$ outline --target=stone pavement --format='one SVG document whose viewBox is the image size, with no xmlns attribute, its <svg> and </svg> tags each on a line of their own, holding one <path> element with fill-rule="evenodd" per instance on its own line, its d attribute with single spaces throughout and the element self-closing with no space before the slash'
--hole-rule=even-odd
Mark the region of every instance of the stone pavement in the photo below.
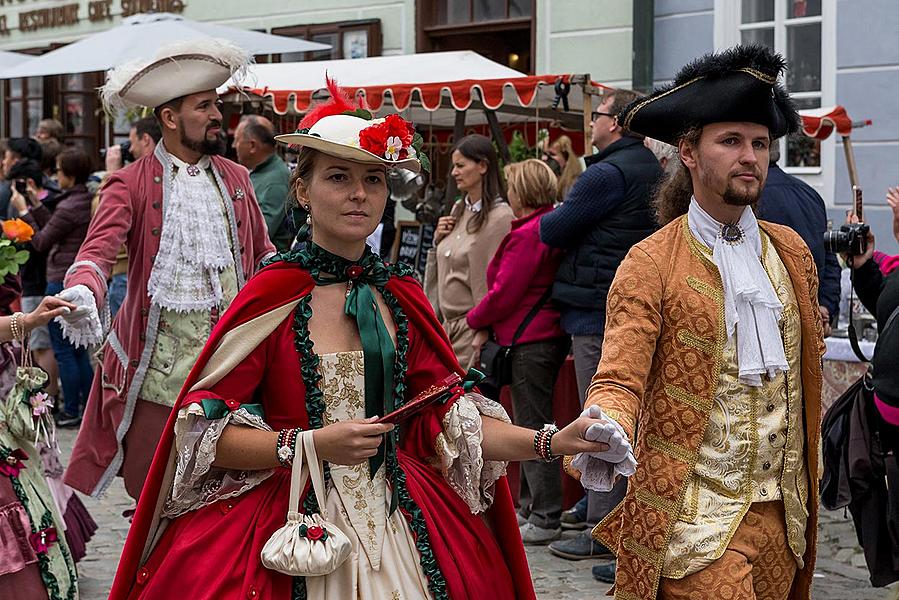
<svg viewBox="0 0 899 600">
<path fill-rule="evenodd" d="M 817 600 L 899 600 L 899 588 L 895 584 L 886 589 L 871 588 L 850 517 L 841 511 L 831 512 L 823 511 L 819 528 L 818 557 L 812 599 Z M 132 505 L 124 490 L 120 479 L 116 479 L 102 499 L 95 499 L 82 496 L 85 505 L 99 525 L 98 531 L 88 545 L 88 554 L 78 565 L 81 600 L 106 600 L 127 532 L 128 522 L 122 516 L 122 511 L 129 509 Z M 554 557 L 543 547 L 528 547 L 527 553 L 538 598 L 542 600 L 565 600 L 602 599 L 610 586 L 593 581 L 589 568 L 597 561 L 568 561 Z M 60 440 L 64 456 L 68 457 L 75 435 L 74 430 L 60 430 Z"/>
</svg>

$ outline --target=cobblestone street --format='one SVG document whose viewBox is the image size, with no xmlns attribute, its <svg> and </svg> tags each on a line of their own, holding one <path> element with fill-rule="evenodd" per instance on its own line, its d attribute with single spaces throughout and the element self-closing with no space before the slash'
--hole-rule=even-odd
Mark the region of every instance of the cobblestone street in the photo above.
<svg viewBox="0 0 899 600">
<path fill-rule="evenodd" d="M 819 531 L 818 558 L 813 593 L 813 600 L 899 600 L 899 590 L 896 585 L 886 589 L 875 589 L 870 586 L 861 551 L 858 547 L 850 515 L 844 517 L 842 511 L 832 513 L 824 511 L 822 515 Z M 79 580 L 82 600 L 106 600 L 129 524 L 121 513 L 132 506 L 119 479 L 117 478 L 104 497 L 97 499 L 81 497 L 100 527 L 88 546 L 88 555 L 79 564 Z M 610 586 L 596 582 L 591 577 L 590 568 L 595 561 L 572 562 L 554 557 L 543 547 L 529 547 L 528 556 L 538 598 L 542 600 L 572 600 L 604 598 Z M 68 455 L 75 436 L 74 430 L 60 430 L 60 439 L 64 454 Z"/>
</svg>

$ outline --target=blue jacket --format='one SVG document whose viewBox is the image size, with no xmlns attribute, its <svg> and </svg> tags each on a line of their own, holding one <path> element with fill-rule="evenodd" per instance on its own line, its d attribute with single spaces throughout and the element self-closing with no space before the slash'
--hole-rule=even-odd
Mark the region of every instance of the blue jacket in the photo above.
<svg viewBox="0 0 899 600">
<path fill-rule="evenodd" d="M 824 251 L 823 235 L 827 227 L 827 214 L 823 199 L 813 188 L 801 180 L 786 173 L 775 164 L 770 164 L 768 171 L 768 176 L 758 208 L 758 217 L 764 220 L 788 226 L 798 233 L 806 243 L 812 253 L 818 273 L 819 281 L 818 301 L 820 305 L 828 309 L 832 320 L 836 318 L 839 308 L 841 269 L 835 254 Z"/>
</svg>

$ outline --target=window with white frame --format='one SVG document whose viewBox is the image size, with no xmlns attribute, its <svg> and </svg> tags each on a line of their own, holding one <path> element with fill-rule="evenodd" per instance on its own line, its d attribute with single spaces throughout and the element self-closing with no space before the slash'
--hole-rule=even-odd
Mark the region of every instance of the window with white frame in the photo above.
<svg viewBox="0 0 899 600">
<path fill-rule="evenodd" d="M 788 68 L 783 83 L 799 109 L 820 107 L 822 100 L 822 0 L 740 0 L 739 34 L 741 43 L 757 43 L 765 45 L 782 54 L 788 60 Z M 802 169 L 818 170 L 821 165 L 821 143 L 800 133 L 781 141 L 782 165 Z"/>
</svg>

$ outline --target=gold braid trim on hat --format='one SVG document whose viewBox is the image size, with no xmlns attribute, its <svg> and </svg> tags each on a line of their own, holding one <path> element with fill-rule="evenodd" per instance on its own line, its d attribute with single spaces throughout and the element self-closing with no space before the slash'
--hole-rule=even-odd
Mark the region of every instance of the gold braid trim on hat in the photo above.
<svg viewBox="0 0 899 600">
<path fill-rule="evenodd" d="M 654 101 L 664 97 L 687 86 L 692 84 L 701 79 L 705 79 L 705 76 L 700 76 L 675 87 L 657 96 L 650 97 L 635 107 L 625 118 L 623 125 L 624 129 L 630 129 L 630 124 L 637 112 L 644 107 Z M 743 67 L 735 70 L 750 75 L 769 85 L 774 85 L 777 80 L 777 76 L 772 76 L 751 67 Z"/>
<path fill-rule="evenodd" d="M 737 70 L 748 74 L 755 77 L 761 81 L 768 84 L 772 85 L 776 84 L 777 76 L 772 76 L 765 73 L 756 69 L 749 67 L 744 67 Z"/>
<path fill-rule="evenodd" d="M 624 128 L 630 130 L 630 124 L 633 118 L 637 113 L 641 109 L 652 102 L 664 97 L 685 87 L 705 77 L 698 77 L 675 87 L 667 91 L 656 96 L 649 97 L 635 107 L 625 118 L 623 125 Z"/>
</svg>

